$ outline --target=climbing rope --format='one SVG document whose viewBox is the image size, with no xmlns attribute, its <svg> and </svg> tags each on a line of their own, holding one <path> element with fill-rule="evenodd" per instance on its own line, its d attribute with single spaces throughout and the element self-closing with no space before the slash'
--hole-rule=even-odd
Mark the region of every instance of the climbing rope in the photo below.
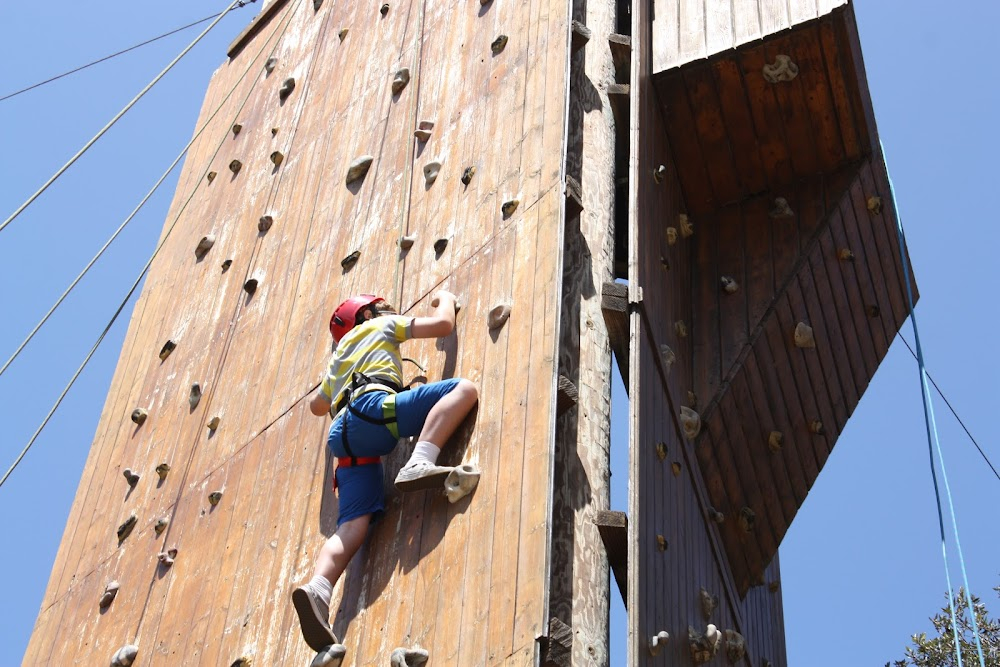
<svg viewBox="0 0 1000 667">
<path fill-rule="evenodd" d="M 231 4 L 217 16 L 215 20 L 177 56 L 137 95 L 107 124 L 44 184 L 0 225 L 1 232 L 32 203 L 114 125 L 199 42 L 218 24 L 227 13 L 244 0 L 234 0 Z"/>
<path fill-rule="evenodd" d="M 122 301 L 106 327 L 41 424 L 0 480 L 0 488 L 23 459 L 46 426 L 92 357 L 143 279 L 155 258 L 163 247 L 177 223 L 198 190 L 206 180 L 203 176 L 197 180 L 192 190 L 164 234 L 159 243 Z M 262 46 L 256 57 L 249 60 L 249 65 L 211 115 L 198 130 L 194 137 L 185 148 L 185 152 L 211 123 L 254 66 L 257 60 L 277 32 L 277 25 Z M 258 78 L 250 88 L 233 117 L 233 123 L 248 101 L 260 79 Z M 208 165 L 214 160 L 223 146 L 228 135 L 224 135 L 209 159 Z M 286 21 L 282 34 L 289 25 Z"/>
<path fill-rule="evenodd" d="M 885 160 L 889 187 L 895 213 L 898 244 L 902 262 L 908 310 L 914 337 L 921 387 L 932 479 L 935 493 L 950 612 L 958 667 L 963 665 L 959 637 L 954 595 L 948 561 L 944 520 L 941 497 L 934 460 L 935 450 L 937 454 L 951 519 L 952 529 L 956 545 L 968 608 L 971 619 L 980 667 L 986 667 L 979 629 L 972 600 L 959 534 L 952 495 L 946 472 L 944 459 L 938 433 L 914 308 L 914 301 L 901 216 L 887 160 Z M 883 159 L 885 159 L 885 148 L 881 146 Z"/>
<path fill-rule="evenodd" d="M 8 94 L 0 98 L 0 102 L 4 101 L 35 89 L 104 62 L 193 27 L 215 18 L 216 13 L 137 44 L 52 77 Z M 235 10 L 258 1 L 256 0 L 245 0 L 229 11 Z"/>
</svg>

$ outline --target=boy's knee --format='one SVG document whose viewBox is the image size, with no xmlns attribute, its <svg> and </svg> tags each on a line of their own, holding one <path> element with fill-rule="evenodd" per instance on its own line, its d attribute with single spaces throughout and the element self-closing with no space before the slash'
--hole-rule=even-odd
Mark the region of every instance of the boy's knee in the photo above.
<svg viewBox="0 0 1000 667">
<path fill-rule="evenodd" d="M 478 390 L 475 384 L 469 380 L 463 378 L 459 382 L 456 389 L 460 391 L 465 398 L 471 403 L 473 403 L 478 400 Z"/>
</svg>

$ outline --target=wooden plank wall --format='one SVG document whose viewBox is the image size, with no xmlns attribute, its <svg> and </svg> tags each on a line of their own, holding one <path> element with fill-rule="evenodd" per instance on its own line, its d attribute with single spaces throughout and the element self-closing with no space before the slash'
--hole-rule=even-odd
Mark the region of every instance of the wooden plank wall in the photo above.
<svg viewBox="0 0 1000 667">
<path fill-rule="evenodd" d="M 383 17 L 377 4 L 289 0 L 214 75 L 162 237 L 163 243 L 137 305 L 24 663 L 106 663 L 121 644 L 139 644 L 138 664 L 230 664 L 245 654 L 257 664 L 305 664 L 312 654 L 300 637 L 288 598 L 292 587 L 309 576 L 317 550 L 334 527 L 337 510 L 324 443 L 329 421 L 310 416 L 304 401 L 316 385 L 331 349 L 326 326 L 332 307 L 355 291 L 385 293 L 406 312 L 426 313 L 428 296 L 441 286 L 457 292 L 463 304 L 457 333 L 442 343 L 411 343 L 405 353 L 425 366 L 429 379 L 465 375 L 480 384 L 481 406 L 445 459 L 477 461 L 484 473 L 476 495 L 454 506 L 433 493 L 400 497 L 389 487 L 389 512 L 335 592 L 335 629 L 349 647 L 347 664 L 384 664 L 394 645 L 421 643 L 439 664 L 532 664 L 545 623 L 554 406 L 561 269 L 568 15 L 566 2 L 393 2 Z M 490 336 L 485 313 L 502 298 L 514 303 L 508 326 Z M 345 188 L 346 165 L 365 152 L 376 159 L 363 183 Z M 103 614 L 96 605 L 108 580 L 121 581 L 119 596 Z M 412 80 L 398 96 L 389 93 L 393 72 L 409 66 Z M 133 533 L 119 547 L 114 529 L 133 512 L 139 520 Z M 436 122 L 427 145 L 413 143 L 416 121 Z M 435 158 L 444 165 L 436 183 L 426 186 L 421 168 Z M 156 553 L 174 545 L 180 550 L 172 569 L 157 565 Z M 214 233 L 216 243 L 201 260 L 193 252 L 200 237 Z M 395 243 L 401 233 L 416 234 L 415 245 L 403 257 Z M 513 216 L 502 217 L 499 204 L 514 195 L 522 201 Z M 120 476 L 126 466 L 143 474 L 133 491 Z M 489 44 L 501 33 L 510 36 L 505 51 L 493 56 Z M 188 407 L 189 390 L 196 381 L 205 393 L 196 408 Z M 340 260 L 357 249 L 362 253 L 354 268 L 342 270 Z M 139 405 L 150 412 L 141 428 L 128 419 Z M 389 480 L 407 453 L 401 450 L 386 463 Z M 296 88 L 282 103 L 277 89 L 291 76 Z M 167 338 L 178 347 L 164 362 L 157 356 Z M 160 483 L 153 468 L 165 461 L 172 469 Z M 465 166 L 477 167 L 467 188 L 459 180 Z M 450 245 L 437 257 L 431 245 L 445 236 Z M 273 215 L 273 228 L 259 233 L 258 219 Z M 159 538 L 152 527 L 163 516 L 170 524 Z M 250 276 L 260 281 L 252 296 L 242 288 Z M 222 501 L 212 508 L 207 494 L 222 490 Z M 262 67 L 270 55 L 278 60 L 269 76 Z M 269 158 L 275 150 L 286 156 L 278 167 Z M 214 433 L 205 426 L 216 415 L 222 420 Z M 234 158 L 243 162 L 238 174 L 227 167 Z"/>
<path fill-rule="evenodd" d="M 846 4 L 848 0 L 654 0 L 653 19 L 653 71 L 658 72 L 729 50 L 827 14 L 835 8 Z"/>
</svg>

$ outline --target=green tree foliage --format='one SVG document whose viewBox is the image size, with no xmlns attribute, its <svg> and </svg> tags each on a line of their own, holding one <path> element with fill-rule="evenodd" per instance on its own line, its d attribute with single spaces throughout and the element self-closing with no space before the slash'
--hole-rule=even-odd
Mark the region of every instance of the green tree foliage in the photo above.
<svg viewBox="0 0 1000 667">
<path fill-rule="evenodd" d="M 892 667 L 958 667 L 950 607 L 946 605 L 941 612 L 930 619 L 937 635 L 929 638 L 925 632 L 911 636 L 913 646 L 905 648 L 906 658 L 892 663 Z M 990 618 L 985 604 L 973 594 L 972 599 L 987 667 L 1000 667 L 1000 620 Z M 968 607 L 964 592 L 961 588 L 955 598 L 958 626 L 958 632 L 963 666 L 979 666 L 979 661 L 971 619 L 966 612 Z M 1000 585 L 992 589 L 1000 596 Z"/>
</svg>

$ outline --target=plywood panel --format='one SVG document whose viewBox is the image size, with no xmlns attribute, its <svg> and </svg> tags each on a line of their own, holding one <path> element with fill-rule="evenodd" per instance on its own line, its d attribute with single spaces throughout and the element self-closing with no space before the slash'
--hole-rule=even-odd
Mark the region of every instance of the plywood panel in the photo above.
<svg viewBox="0 0 1000 667">
<path fill-rule="evenodd" d="M 479 462 L 484 482 L 473 498 L 455 505 L 432 493 L 400 497 L 390 486 L 387 516 L 335 591 L 334 626 L 349 645 L 348 664 L 382 664 L 392 647 L 416 641 L 464 664 L 529 662 L 545 623 L 550 506 L 544 501 L 551 487 L 558 314 L 568 51 L 566 5 L 545 0 L 483 7 L 454 2 L 432 7 L 420 2 L 394 3 L 385 17 L 362 3 L 312 3 L 296 0 L 276 10 L 236 56 L 216 71 L 163 235 L 163 244 L 140 298 L 28 655 L 44 665 L 68 649 L 90 661 L 106 660 L 125 641 L 139 640 L 140 664 L 231 663 L 243 654 L 262 664 L 303 663 L 310 658 L 288 600 L 292 587 L 310 575 L 317 549 L 332 531 L 337 511 L 324 439 L 330 421 L 309 415 L 305 405 L 331 350 L 326 326 L 331 308 L 352 292 L 375 289 L 415 315 L 427 311 L 430 293 L 442 287 L 456 291 L 464 304 L 456 334 L 443 342 L 408 343 L 430 378 L 467 376 L 479 384 L 483 403 L 444 460 Z M 376 156 L 365 181 L 349 188 L 343 181 L 348 163 L 363 152 Z M 508 326 L 490 335 L 484 315 L 500 299 L 515 300 Z M 99 617 L 95 602 L 109 577 L 128 580 L 111 611 Z M 412 136 L 416 118 L 427 114 L 437 123 L 430 143 L 418 150 Z M 140 517 L 134 534 L 119 549 L 113 531 L 132 510 Z M 168 543 L 181 549 L 173 569 L 157 572 L 154 555 Z M 392 75 L 401 63 L 411 66 L 411 83 L 397 96 L 390 94 Z M 439 181 L 424 189 L 421 167 L 431 157 L 443 157 Z M 401 232 L 417 233 L 418 243 L 403 257 L 395 243 Z M 215 246 L 199 261 L 192 250 L 206 233 L 215 233 Z M 130 493 L 120 473 L 126 465 L 142 472 L 140 484 Z M 498 210 L 507 194 L 521 196 L 518 211 L 505 219 Z M 452 239 L 439 261 L 429 249 L 435 237 L 446 232 Z M 150 409 L 148 422 L 138 429 L 127 418 L 138 404 Z M 510 36 L 506 50 L 490 58 L 489 44 L 500 31 Z M 197 380 L 205 393 L 196 409 L 188 408 L 188 390 Z M 276 90 L 288 76 L 297 80 L 294 92 L 282 103 Z M 385 464 L 390 478 L 409 452 L 405 445 Z M 155 356 L 168 337 L 179 345 L 165 362 Z M 162 538 L 150 537 L 160 515 L 172 518 Z M 469 189 L 458 181 L 463 167 L 478 165 Z M 173 468 L 160 485 L 152 469 L 164 460 Z M 347 271 L 339 261 L 357 248 L 362 258 Z M 222 488 L 222 503 L 210 510 L 207 493 Z M 256 225 L 264 213 L 275 221 L 265 234 Z M 243 290 L 250 275 L 260 282 L 252 296 Z M 273 54 L 278 64 L 269 76 L 261 66 Z M 222 418 L 217 431 L 204 427 L 212 415 Z M 227 168 L 234 157 L 243 163 L 238 175 Z M 286 157 L 277 167 L 269 158 L 276 149 Z M 65 623 L 79 630 L 70 637 L 58 630 Z M 470 627 L 482 628 L 481 639 L 463 633 Z"/>
</svg>

